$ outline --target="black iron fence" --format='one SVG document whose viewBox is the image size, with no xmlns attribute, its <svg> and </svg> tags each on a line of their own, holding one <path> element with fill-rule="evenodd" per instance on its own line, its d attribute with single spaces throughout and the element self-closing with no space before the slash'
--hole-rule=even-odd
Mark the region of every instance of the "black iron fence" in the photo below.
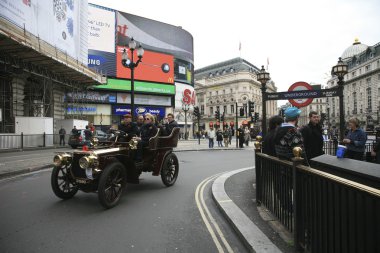
<svg viewBox="0 0 380 253">
<path fill-rule="evenodd" d="M 295 247 L 312 253 L 327 252 L 380 252 L 380 190 L 340 177 L 302 165 L 302 159 L 291 162 L 279 159 L 256 151 L 256 175 L 257 203 L 263 205 L 275 215 L 282 224 L 293 234 Z"/>
</svg>

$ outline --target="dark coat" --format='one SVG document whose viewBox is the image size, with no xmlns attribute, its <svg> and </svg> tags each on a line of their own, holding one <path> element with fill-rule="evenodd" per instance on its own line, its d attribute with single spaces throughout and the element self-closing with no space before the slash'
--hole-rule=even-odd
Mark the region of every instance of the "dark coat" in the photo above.
<svg viewBox="0 0 380 253">
<path fill-rule="evenodd" d="M 143 147 L 145 147 L 149 145 L 149 139 L 157 134 L 158 129 L 157 128 L 154 124 L 148 123 L 149 124 L 144 124 L 141 128 L 141 132 L 140 130 L 141 136 L 141 142 Z"/>
<path fill-rule="evenodd" d="M 272 129 L 274 130 L 270 130 L 263 139 L 262 148 L 262 152 L 265 154 L 272 156 L 276 156 L 275 146 L 274 142 L 275 132 L 276 134 L 276 129 Z"/>
<path fill-rule="evenodd" d="M 323 131 L 320 125 L 314 125 L 310 123 L 309 124 L 303 127 L 300 131 L 302 135 L 304 142 L 304 144 L 306 155 L 309 160 L 320 155 L 324 154 L 323 147 Z"/>
<path fill-rule="evenodd" d="M 277 157 L 290 160 L 293 156 L 294 158 L 293 149 L 295 147 L 301 147 L 303 151 L 303 157 L 304 155 L 303 139 L 301 133 L 293 126 L 286 125 L 282 125 L 282 126 L 277 128 L 274 138 L 274 141 L 276 153 Z"/>
<path fill-rule="evenodd" d="M 161 135 L 168 136 L 170 135 L 173 129 L 173 128 L 178 127 L 178 123 L 174 120 L 164 125 L 163 129 L 162 127 L 162 131 Z"/>
<path fill-rule="evenodd" d="M 118 129 L 128 134 L 129 139 L 130 138 L 138 135 L 139 131 L 136 123 L 134 122 L 130 122 L 132 123 L 124 124 L 126 123 L 118 125 Z"/>
</svg>

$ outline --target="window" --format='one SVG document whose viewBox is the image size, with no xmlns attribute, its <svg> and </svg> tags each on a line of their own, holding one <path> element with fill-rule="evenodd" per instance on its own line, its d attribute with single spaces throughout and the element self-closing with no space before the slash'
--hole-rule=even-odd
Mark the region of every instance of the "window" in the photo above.
<svg viewBox="0 0 380 253">
<path fill-rule="evenodd" d="M 233 89 L 230 89 L 230 93 L 232 94 L 233 93 Z M 379 74 L 379 76 L 380 76 L 380 75 Z"/>
<path fill-rule="evenodd" d="M 372 99 L 371 92 L 371 88 L 367 88 L 367 107 L 370 112 L 372 109 Z"/>
<path fill-rule="evenodd" d="M 218 95 L 218 91 L 216 91 L 216 95 Z"/>
<path fill-rule="evenodd" d="M 353 108 L 354 112 L 352 113 L 356 114 L 357 112 L 357 93 L 355 92 L 353 92 Z"/>
<path fill-rule="evenodd" d="M 366 67 L 365 65 L 365 71 L 367 72 L 371 70 L 371 65 L 367 65 Z"/>
<path fill-rule="evenodd" d="M 371 85 L 371 78 L 367 78 L 366 81 L 367 87 Z"/>
<path fill-rule="evenodd" d="M 231 112 L 232 114 L 235 113 L 234 109 L 234 105 L 230 105 Z"/>
<path fill-rule="evenodd" d="M 227 106 L 225 104 L 223 107 L 223 111 L 226 115 L 227 113 Z"/>
<path fill-rule="evenodd" d="M 220 107 L 218 106 L 216 106 L 216 111 L 220 111 Z"/>
<path fill-rule="evenodd" d="M 201 113 L 200 111 L 201 115 L 204 115 L 204 105 L 201 105 Z"/>
<path fill-rule="evenodd" d="M 212 92 L 209 92 L 209 96 L 211 97 L 212 96 Z"/>
<path fill-rule="evenodd" d="M 356 75 L 356 71 L 353 71 L 352 73 L 352 77 L 355 77 Z"/>
<path fill-rule="evenodd" d="M 227 91 L 223 90 L 223 94 L 227 93 L 225 92 Z"/>
<path fill-rule="evenodd" d="M 210 107 L 210 115 L 213 115 L 214 114 L 213 107 Z"/>
</svg>

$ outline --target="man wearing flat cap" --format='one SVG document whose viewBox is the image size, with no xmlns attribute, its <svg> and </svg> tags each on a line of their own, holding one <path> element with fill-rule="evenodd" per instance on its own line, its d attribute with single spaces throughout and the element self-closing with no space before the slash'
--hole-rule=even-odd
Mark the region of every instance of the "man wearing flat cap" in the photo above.
<svg viewBox="0 0 380 253">
<path fill-rule="evenodd" d="M 298 119 L 302 111 L 295 107 L 289 107 L 284 111 L 285 118 L 285 122 L 278 128 L 274 138 L 274 141 L 276 153 L 279 158 L 289 160 L 294 157 L 293 152 L 293 147 L 301 147 L 304 154 L 303 140 L 302 136 L 297 127 Z"/>
<path fill-rule="evenodd" d="M 135 122 L 132 122 L 132 117 L 130 114 L 126 114 L 125 113 L 124 118 L 120 125 L 119 123 L 118 129 L 128 134 L 128 136 L 122 140 L 120 141 L 129 141 L 132 137 L 137 136 L 138 132 L 138 130 L 137 126 Z"/>
</svg>

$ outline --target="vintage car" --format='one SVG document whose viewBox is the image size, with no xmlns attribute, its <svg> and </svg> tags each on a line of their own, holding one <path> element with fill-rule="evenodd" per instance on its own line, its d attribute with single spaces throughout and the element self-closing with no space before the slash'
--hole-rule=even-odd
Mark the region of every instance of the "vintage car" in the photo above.
<svg viewBox="0 0 380 253">
<path fill-rule="evenodd" d="M 179 163 L 176 155 L 172 152 L 173 148 L 177 146 L 180 128 L 174 128 L 172 132 L 169 136 L 160 136 L 158 131 L 156 135 L 149 140 L 149 146 L 143 149 L 143 157 L 142 162 L 135 162 L 134 158 L 137 147 L 137 140 L 133 138 L 128 142 L 117 141 L 126 135 L 121 131 L 115 131 L 115 140 L 100 142 L 94 137 L 89 149 L 86 145 L 82 150 L 76 150 L 72 152 L 61 152 L 56 154 L 54 158 L 54 166 L 51 177 L 51 186 L 56 196 L 62 199 L 71 199 L 80 189 L 84 192 L 97 192 L 99 201 L 104 208 L 111 208 L 118 204 L 120 198 L 127 183 L 139 183 L 139 177 L 142 172 L 152 172 L 153 176 L 161 176 L 162 182 L 167 186 L 171 186 L 175 183 L 178 176 L 179 168 Z"/>
</svg>

